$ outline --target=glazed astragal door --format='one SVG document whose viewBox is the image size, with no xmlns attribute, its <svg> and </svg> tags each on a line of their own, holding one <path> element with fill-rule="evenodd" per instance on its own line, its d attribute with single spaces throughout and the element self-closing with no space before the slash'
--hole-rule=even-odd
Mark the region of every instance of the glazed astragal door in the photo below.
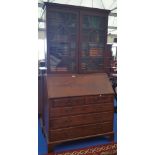
<svg viewBox="0 0 155 155">
<path fill-rule="evenodd" d="M 81 22 L 80 35 L 81 33 L 80 42 L 80 72 L 84 73 L 93 72 L 103 72 L 104 68 L 104 61 L 103 54 L 105 50 L 105 47 L 107 39 L 106 37 L 107 35 L 107 30 L 106 32 L 107 26 L 107 17 L 100 14 L 93 14 L 85 12 L 82 12 L 81 15 Z"/>
<path fill-rule="evenodd" d="M 77 42 L 78 32 L 77 34 L 78 26 L 77 28 L 78 20 L 77 12 L 67 11 L 60 10 L 56 10 L 52 9 L 48 15 L 47 13 L 47 21 L 48 19 L 47 26 L 47 30 L 48 50 L 48 64 L 50 72 L 59 72 L 63 73 L 68 72 L 77 72 L 77 46 L 78 48 Z"/>
</svg>

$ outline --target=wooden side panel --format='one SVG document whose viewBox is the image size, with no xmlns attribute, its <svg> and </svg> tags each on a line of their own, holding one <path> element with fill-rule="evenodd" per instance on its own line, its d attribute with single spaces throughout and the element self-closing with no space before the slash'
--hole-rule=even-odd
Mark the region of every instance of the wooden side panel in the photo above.
<svg viewBox="0 0 155 155">
<path fill-rule="evenodd" d="M 40 117 L 42 113 L 42 104 L 41 91 L 42 91 L 41 86 L 41 78 L 42 77 L 38 76 L 38 113 Z"/>
<path fill-rule="evenodd" d="M 43 107 L 44 107 L 43 110 L 43 121 L 44 131 L 47 137 L 48 137 L 49 125 L 49 105 L 47 95 L 48 97 L 47 92 L 47 82 L 45 77 L 44 79 L 44 90 L 43 88 L 44 92 Z"/>
</svg>

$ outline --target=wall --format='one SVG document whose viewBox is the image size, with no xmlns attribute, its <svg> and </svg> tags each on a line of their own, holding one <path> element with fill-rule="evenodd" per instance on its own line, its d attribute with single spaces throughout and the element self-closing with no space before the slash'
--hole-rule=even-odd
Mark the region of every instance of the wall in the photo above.
<svg viewBox="0 0 155 155">
<path fill-rule="evenodd" d="M 109 34 L 107 39 L 107 43 L 113 43 L 114 42 L 114 38 L 117 38 L 117 35 L 113 34 Z"/>
</svg>

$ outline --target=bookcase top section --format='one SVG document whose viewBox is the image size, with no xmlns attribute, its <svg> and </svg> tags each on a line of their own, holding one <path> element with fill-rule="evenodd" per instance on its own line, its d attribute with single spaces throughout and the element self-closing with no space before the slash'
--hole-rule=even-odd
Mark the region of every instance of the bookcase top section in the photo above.
<svg viewBox="0 0 155 155">
<path fill-rule="evenodd" d="M 48 98 L 70 97 L 79 96 L 94 95 L 113 94 L 114 94 L 111 83 L 108 78 L 107 74 L 103 73 L 92 73 L 90 74 L 59 74 L 47 75 L 46 79 L 47 81 Z"/>
</svg>

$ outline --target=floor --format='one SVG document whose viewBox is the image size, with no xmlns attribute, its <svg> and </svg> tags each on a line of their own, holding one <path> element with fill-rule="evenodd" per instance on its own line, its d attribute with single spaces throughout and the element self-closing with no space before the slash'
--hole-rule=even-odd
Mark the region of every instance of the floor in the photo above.
<svg viewBox="0 0 155 155">
<path fill-rule="evenodd" d="M 82 148 L 90 146 L 94 146 L 100 144 L 105 144 L 109 143 L 109 141 L 103 137 L 99 137 L 95 138 L 91 138 L 84 140 L 80 140 L 72 142 L 67 142 L 59 145 L 54 148 L 55 153 L 56 152 L 70 150 L 75 149 Z M 40 121 L 38 121 L 38 155 L 43 155 L 47 153 L 47 145 L 44 137 L 41 131 L 41 128 Z M 114 113 L 114 133 L 115 131 L 114 141 L 117 142 L 117 113 Z M 115 98 L 114 103 L 115 108 L 117 106 L 117 102 Z"/>
</svg>

